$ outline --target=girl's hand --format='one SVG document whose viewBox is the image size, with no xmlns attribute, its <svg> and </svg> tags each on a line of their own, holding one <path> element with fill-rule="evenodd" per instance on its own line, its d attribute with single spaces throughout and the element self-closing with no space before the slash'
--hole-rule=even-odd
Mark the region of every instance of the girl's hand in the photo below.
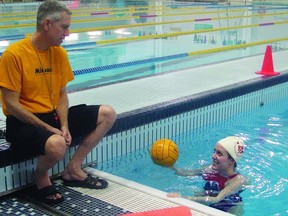
<svg viewBox="0 0 288 216">
<path fill-rule="evenodd" d="M 180 198 L 181 196 L 181 194 L 179 193 L 169 193 L 168 192 L 167 197 L 174 198 Z"/>
</svg>

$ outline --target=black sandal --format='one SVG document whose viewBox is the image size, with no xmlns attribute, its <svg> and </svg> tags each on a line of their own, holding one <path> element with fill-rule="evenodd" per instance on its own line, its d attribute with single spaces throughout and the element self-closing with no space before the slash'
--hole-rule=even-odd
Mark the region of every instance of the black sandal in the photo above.
<svg viewBox="0 0 288 216">
<path fill-rule="evenodd" d="M 0 139 L 5 139 L 6 137 L 6 131 L 4 130 L 0 130 Z"/>
<path fill-rule="evenodd" d="M 62 177 L 63 183 L 63 185 L 73 187 L 79 187 L 93 189 L 104 189 L 108 187 L 108 182 L 106 180 L 98 178 L 99 177 L 94 177 L 89 174 L 88 174 L 87 178 L 83 180 L 66 180 L 63 178 Z M 99 184 L 100 182 L 100 186 Z"/>
<path fill-rule="evenodd" d="M 45 187 L 41 189 L 36 189 L 36 195 L 39 200 L 40 201 L 46 204 L 47 204 L 51 205 L 60 203 L 64 201 L 64 198 L 62 194 L 56 189 L 55 185 L 52 185 Z M 60 194 L 61 196 L 61 198 L 58 198 L 54 199 L 48 197 L 50 196 L 55 196 L 55 198 L 57 194 Z"/>
</svg>

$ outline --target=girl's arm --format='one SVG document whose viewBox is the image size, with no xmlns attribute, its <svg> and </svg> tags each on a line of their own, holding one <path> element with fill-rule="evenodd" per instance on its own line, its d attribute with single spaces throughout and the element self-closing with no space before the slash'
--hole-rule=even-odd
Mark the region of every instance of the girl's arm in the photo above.
<svg viewBox="0 0 288 216">
<path fill-rule="evenodd" d="M 186 169 L 180 169 L 173 166 L 172 165 L 171 169 L 174 170 L 177 175 L 184 176 L 201 176 L 203 174 L 203 170 L 207 169 L 207 167 L 205 167 L 197 169 L 190 170 Z"/>
<path fill-rule="evenodd" d="M 209 205 L 210 204 L 217 203 L 224 199 L 224 198 L 236 193 L 243 189 L 247 183 L 246 179 L 242 176 L 240 175 L 228 181 L 227 184 L 224 189 L 222 189 L 216 197 L 206 196 L 185 196 L 181 196 L 181 194 L 169 194 L 168 197 L 179 197 L 191 200 L 197 202 Z"/>
</svg>

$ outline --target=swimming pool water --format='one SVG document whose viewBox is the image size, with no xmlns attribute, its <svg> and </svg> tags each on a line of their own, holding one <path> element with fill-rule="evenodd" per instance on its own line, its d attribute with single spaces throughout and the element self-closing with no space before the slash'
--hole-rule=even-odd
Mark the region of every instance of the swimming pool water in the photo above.
<svg viewBox="0 0 288 216">
<path fill-rule="evenodd" d="M 120 5 L 111 3 L 104 8 L 89 8 L 84 11 L 73 11 L 70 36 L 66 38 L 62 45 L 67 49 L 72 68 L 76 75 L 74 80 L 68 84 L 68 90 L 74 91 L 122 81 L 150 76 L 223 61 L 228 61 L 234 58 L 238 58 L 264 54 L 266 45 L 270 42 L 275 51 L 288 48 L 286 40 L 267 42 L 287 35 L 287 28 L 282 28 L 287 22 L 287 6 L 267 5 L 263 6 L 251 5 L 235 5 L 189 4 L 161 1 L 147 1 L 144 5 L 152 7 L 144 10 L 147 17 L 141 18 L 142 26 L 137 26 L 139 19 L 137 12 L 143 12 L 143 8 L 132 8 L 128 14 L 120 20 L 118 14 L 113 12 Z M 1 16 L 0 25 L 1 29 L 0 36 L 0 54 L 10 44 L 15 42 L 23 37 L 27 37 L 36 29 L 33 23 L 35 19 L 33 14 L 24 12 L 20 14 L 11 14 L 7 17 Z M 238 44 L 250 44 L 249 47 L 234 48 L 224 52 L 218 49 L 225 47 L 230 47 Z M 92 15 L 97 11 L 108 12 L 103 15 Z M 250 45 L 252 43 L 263 41 L 262 45 Z M 266 11 L 262 17 L 259 9 Z M 205 55 L 197 53 L 201 51 L 207 51 Z M 138 1 L 134 2 L 138 6 L 142 5 Z M 131 5 L 125 2 L 126 8 Z M 17 34 L 20 38 L 12 38 Z M 128 41 L 118 41 L 124 38 Z M 7 41 L 4 37 L 11 37 Z M 160 38 L 150 37 L 151 35 L 156 36 Z M 31 10 L 35 12 L 34 5 Z M 22 25 L 28 23 L 32 26 Z M 181 55 L 175 59 L 175 55 Z M 172 36 L 168 34 L 177 34 Z M 146 35 L 148 38 L 142 37 Z"/>
<path fill-rule="evenodd" d="M 184 168 L 191 169 L 210 164 L 214 145 L 217 141 L 226 136 L 231 135 L 236 135 L 242 137 L 245 141 L 245 154 L 238 164 L 238 171 L 250 179 L 250 184 L 242 194 L 244 201 L 244 216 L 265 215 L 287 215 L 288 211 L 287 202 L 288 178 L 287 170 L 288 152 L 288 147 L 287 143 L 288 137 L 288 100 L 282 100 L 271 104 L 266 104 L 253 111 L 237 115 L 228 120 L 173 137 L 171 139 L 175 141 L 179 146 L 180 154 L 179 158 L 175 165 L 180 168 Z M 201 190 L 203 186 L 203 181 L 201 177 L 184 177 L 175 175 L 173 171 L 168 168 L 154 165 L 150 157 L 150 149 L 143 149 L 134 153 L 99 164 L 97 168 L 102 170 L 161 190 L 167 192 L 180 192 L 187 195 L 192 195 L 196 192 Z"/>
<path fill-rule="evenodd" d="M 114 51 L 109 48 L 101 47 L 103 48 L 96 47 L 92 49 L 69 51 L 69 57 L 73 66 L 79 70 L 79 74 L 76 75 L 74 80 L 68 84 L 67 90 L 78 90 L 100 86 L 122 81 L 127 81 L 160 74 L 172 72 L 177 72 L 177 70 L 182 70 L 214 63 L 237 59 L 249 56 L 259 55 L 264 52 L 266 45 L 254 47 L 250 47 L 243 49 L 238 49 L 230 51 L 197 56 L 186 56 L 182 53 L 178 53 L 179 55 L 183 54 L 184 56 L 173 58 L 173 53 L 156 57 L 154 50 L 147 51 L 140 49 L 142 51 L 138 52 L 127 49 L 127 45 L 120 45 L 114 46 Z M 149 43 L 134 43 L 138 48 L 143 46 L 150 47 L 152 50 L 153 45 Z M 92 70 L 82 70 L 85 66 Z"/>
</svg>

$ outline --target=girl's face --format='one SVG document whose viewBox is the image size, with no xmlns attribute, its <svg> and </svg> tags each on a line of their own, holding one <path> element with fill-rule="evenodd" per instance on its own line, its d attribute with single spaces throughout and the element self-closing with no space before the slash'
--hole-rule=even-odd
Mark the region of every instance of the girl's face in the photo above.
<svg viewBox="0 0 288 216">
<path fill-rule="evenodd" d="M 230 169 L 232 167 L 234 167 L 234 163 L 232 159 L 228 157 L 228 153 L 222 146 L 222 145 L 217 143 L 214 148 L 214 151 L 212 157 L 212 169 L 219 172 L 220 173 L 224 173 Z"/>
</svg>

